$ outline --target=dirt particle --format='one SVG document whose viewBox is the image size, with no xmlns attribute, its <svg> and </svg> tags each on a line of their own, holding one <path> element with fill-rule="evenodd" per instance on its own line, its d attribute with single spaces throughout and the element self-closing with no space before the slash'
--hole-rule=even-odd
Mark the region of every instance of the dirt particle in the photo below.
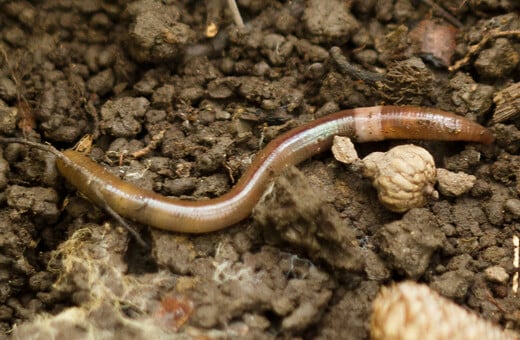
<svg viewBox="0 0 520 340">
<path fill-rule="evenodd" d="M 518 65 L 520 61 L 520 55 L 511 44 L 508 39 L 500 38 L 495 40 L 490 48 L 481 51 L 474 65 L 480 76 L 490 79 L 498 79 L 503 77 L 513 71 Z"/>
<path fill-rule="evenodd" d="M 491 109 L 494 90 L 493 86 L 478 83 L 474 81 L 470 75 L 460 72 L 459 72 L 450 80 L 449 85 L 451 89 L 451 100 L 455 107 L 455 112 L 470 113 L 470 117 L 472 116 L 477 120 L 485 114 Z"/>
<path fill-rule="evenodd" d="M 293 46 L 292 42 L 287 40 L 284 36 L 276 34 L 266 34 L 262 42 L 262 53 L 267 56 L 271 64 L 275 65 L 279 65 L 285 63 L 287 59 L 291 54 L 293 50 Z"/>
<path fill-rule="evenodd" d="M 31 187 L 24 187 L 16 185 L 12 185 L 6 189 L 7 198 L 7 202 L 9 206 L 16 209 L 21 212 L 29 212 L 36 217 L 39 218 L 48 223 L 54 223 L 57 221 L 59 214 L 59 210 L 57 206 L 58 200 L 58 194 L 53 188 Z"/>
<path fill-rule="evenodd" d="M 176 93 L 175 86 L 171 85 L 166 84 L 166 85 L 160 87 L 155 90 L 152 96 L 152 106 L 157 109 L 164 109 L 168 108 L 172 106 L 172 102 Z"/>
<path fill-rule="evenodd" d="M 377 294 L 380 286 L 374 281 L 364 281 L 359 286 L 354 289 L 346 291 L 344 295 L 340 297 L 338 302 L 334 305 L 330 305 L 327 311 L 323 317 L 323 322 L 326 326 L 319 329 L 319 338 L 328 339 L 338 339 L 342 338 L 353 339 L 369 339 L 368 329 L 364 320 L 369 319 L 372 312 L 371 303 Z"/>
<path fill-rule="evenodd" d="M 109 99 L 101 108 L 101 116 L 100 127 L 106 133 L 116 137 L 132 137 L 141 132 L 142 127 L 141 122 L 149 105 L 149 101 L 145 98 L 141 97 L 136 98 L 130 97 L 124 97 L 113 101 Z"/>
<path fill-rule="evenodd" d="M 445 196 L 452 196 L 456 197 L 461 195 L 471 190 L 476 180 L 475 176 L 460 172 L 455 173 L 438 167 L 437 171 L 437 175 L 438 187 L 441 194 Z"/>
<path fill-rule="evenodd" d="M 15 99 L 17 94 L 16 84 L 10 79 L 6 77 L 2 77 L 1 79 L 0 77 L 0 97 L 2 100 L 9 101 Z"/>
<path fill-rule="evenodd" d="M 496 246 L 492 246 L 487 248 L 479 254 L 479 259 L 491 265 L 500 265 L 502 260 L 509 257 L 509 253 L 510 252 L 502 247 Z"/>
<path fill-rule="evenodd" d="M 244 320 L 247 326 L 252 328 L 263 329 L 261 330 L 267 329 L 270 325 L 270 324 L 269 320 L 265 317 L 261 315 L 246 313 L 244 316 Z"/>
<path fill-rule="evenodd" d="M 30 288 L 36 291 L 45 291 L 49 290 L 54 282 L 54 275 L 53 275 L 49 272 L 45 271 L 41 271 L 31 276 L 29 280 L 29 284 Z"/>
<path fill-rule="evenodd" d="M 291 315 L 284 318 L 282 324 L 282 328 L 286 331 L 291 331 L 298 332 L 303 330 L 308 324 L 316 322 L 320 311 L 322 306 L 330 299 L 330 292 L 329 292 L 319 296 L 318 295 L 316 300 L 306 302 L 294 310 Z"/>
<path fill-rule="evenodd" d="M 482 156 L 480 152 L 472 148 L 468 148 L 455 155 L 448 157 L 444 157 L 444 164 L 446 169 L 451 171 L 464 172 L 470 172 L 480 161 Z"/>
<path fill-rule="evenodd" d="M 235 90 L 239 85 L 237 79 L 233 77 L 228 78 L 220 78 L 210 82 L 207 87 L 208 93 L 212 98 L 216 98 L 221 99 L 227 98 L 233 95 Z"/>
<path fill-rule="evenodd" d="M 324 2 L 317 0 L 309 0 L 302 16 L 306 28 L 313 37 L 313 40 L 317 42 L 333 42 L 337 44 L 343 44 L 347 42 L 352 34 L 359 26 L 359 24 L 350 12 L 348 2 L 333 0 Z"/>
<path fill-rule="evenodd" d="M 485 276 L 488 281 L 504 284 L 508 282 L 509 278 L 509 274 L 507 272 L 503 267 L 499 266 L 493 266 L 485 269 Z"/>
<path fill-rule="evenodd" d="M 364 266 L 363 255 L 355 239 L 352 229 L 345 227 L 337 213 L 332 207 L 323 204 L 324 200 L 320 198 L 316 191 L 311 189 L 302 173 L 292 167 L 287 170 L 285 175 L 278 178 L 275 182 L 274 186 L 265 197 L 263 202 L 256 207 L 253 213 L 255 220 L 264 227 L 264 235 L 269 242 L 278 243 L 282 241 L 304 249 L 312 259 L 324 261 L 335 267 L 338 272 L 351 273 L 359 272 Z"/>
<path fill-rule="evenodd" d="M 193 177 L 182 177 L 184 178 L 179 178 L 165 181 L 162 187 L 166 193 L 176 196 L 180 196 L 194 191 L 197 185 L 198 180 Z"/>
<path fill-rule="evenodd" d="M 518 199 L 507 199 L 504 204 L 504 208 L 516 218 L 520 218 L 520 200 Z"/>
<path fill-rule="evenodd" d="M 129 29 L 129 51 L 134 59 L 140 62 L 154 62 L 169 61 L 178 57 L 183 54 L 183 48 L 195 39 L 195 32 L 187 25 L 181 22 L 179 10 L 172 4 L 167 5 L 162 3 L 149 0 L 142 0 L 131 3 L 127 8 L 127 13 L 132 17 Z"/>
<path fill-rule="evenodd" d="M 449 271 L 441 275 L 433 280 L 431 287 L 438 292 L 443 296 L 455 299 L 461 299 L 465 297 L 468 291 L 471 286 L 473 281 L 474 273 L 468 270 L 464 269 L 460 269 L 455 271 Z"/>
<path fill-rule="evenodd" d="M 9 107 L 2 101 L 0 101 L 0 132 L 7 135 L 13 134 L 17 126 L 16 126 L 18 115 L 18 109 L 15 107 Z"/>
<path fill-rule="evenodd" d="M 432 213 L 425 209 L 420 209 L 416 208 L 411 210 L 403 216 L 401 220 L 395 221 L 384 225 L 375 235 L 376 241 L 390 266 L 395 270 L 405 273 L 407 277 L 414 278 L 420 277 L 424 274 L 430 263 L 431 258 L 435 250 L 441 247 L 445 239 L 444 234 L 440 231 Z"/>
<path fill-rule="evenodd" d="M 297 39 L 293 37 L 288 37 L 293 43 L 295 47 L 297 52 L 306 60 L 314 62 L 323 62 L 329 58 L 329 54 L 327 50 L 319 45 L 312 43 L 305 39 Z"/>
<path fill-rule="evenodd" d="M 7 175 L 9 170 L 9 163 L 4 159 L 3 154 L 3 150 L 0 150 L 0 190 L 2 190 L 3 191 L 6 187 L 8 183 Z"/>
<path fill-rule="evenodd" d="M 166 268 L 179 275 L 185 275 L 190 272 L 190 267 L 197 254 L 195 250 L 192 242 L 185 237 L 180 236 L 174 237 L 168 233 L 158 230 L 152 230 L 152 241 L 154 245 L 152 255 L 160 269 L 161 268 Z"/>
<path fill-rule="evenodd" d="M 350 138 L 341 136 L 334 136 L 333 144 L 331 150 L 336 160 L 346 164 L 350 164 L 359 159 L 358 155 Z"/>
<path fill-rule="evenodd" d="M 99 96 L 103 96 L 109 93 L 113 88 L 115 81 L 115 77 L 112 69 L 107 69 L 98 73 L 92 77 L 87 81 L 87 87 L 90 91 L 99 95 Z"/>
</svg>

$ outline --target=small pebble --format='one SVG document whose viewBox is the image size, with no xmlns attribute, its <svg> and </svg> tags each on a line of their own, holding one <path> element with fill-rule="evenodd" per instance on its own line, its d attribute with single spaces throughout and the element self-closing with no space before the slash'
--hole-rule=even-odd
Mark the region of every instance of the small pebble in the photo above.
<svg viewBox="0 0 520 340">
<path fill-rule="evenodd" d="M 508 199 L 507 201 L 506 199 L 504 206 L 505 210 L 512 214 L 516 218 L 520 217 L 520 200 L 518 199 Z"/>
<path fill-rule="evenodd" d="M 455 173 L 445 169 L 439 168 L 437 170 L 437 176 L 438 188 L 441 194 L 445 196 L 449 196 L 456 197 L 461 195 L 469 191 L 474 185 L 476 181 L 476 177 L 462 172 Z"/>
<path fill-rule="evenodd" d="M 354 146 L 350 138 L 341 136 L 334 136 L 333 144 L 331 149 L 335 159 L 341 162 L 346 164 L 350 164 L 360 159 L 359 158 Z"/>
<path fill-rule="evenodd" d="M 509 275 L 503 267 L 499 266 L 493 266 L 486 269 L 485 270 L 485 276 L 488 281 L 504 284 L 508 282 L 509 278 Z"/>
<path fill-rule="evenodd" d="M 231 114 L 229 112 L 222 110 L 217 110 L 216 113 L 215 118 L 218 120 L 227 120 L 231 119 Z"/>
</svg>

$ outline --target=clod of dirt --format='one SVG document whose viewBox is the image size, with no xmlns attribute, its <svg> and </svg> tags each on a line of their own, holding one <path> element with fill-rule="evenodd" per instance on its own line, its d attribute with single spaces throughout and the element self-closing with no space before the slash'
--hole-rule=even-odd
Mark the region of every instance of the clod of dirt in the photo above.
<svg viewBox="0 0 520 340">
<path fill-rule="evenodd" d="M 46 80 L 41 95 L 38 109 L 32 111 L 36 119 L 42 122 L 41 127 L 44 129 L 45 137 L 56 141 L 60 141 L 70 143 L 77 141 L 81 136 L 89 123 L 85 111 L 81 106 L 82 101 L 78 99 L 78 92 L 84 93 L 85 89 L 85 82 L 80 71 L 73 69 L 78 73 L 71 73 L 66 76 L 63 72 L 59 71 L 52 76 L 49 75 L 44 77 Z"/>
<path fill-rule="evenodd" d="M 7 135 L 13 134 L 16 128 L 16 124 L 18 117 L 18 109 L 15 107 L 10 107 L 5 104 L 1 99 L 0 102 L 0 133 Z"/>
<path fill-rule="evenodd" d="M 152 255 L 161 269 L 162 268 L 167 268 L 175 274 L 184 275 L 189 273 L 197 254 L 196 250 L 192 241 L 184 236 L 174 236 L 169 233 L 158 230 L 152 230 L 151 233 L 154 246 L 153 248 Z"/>
<path fill-rule="evenodd" d="M 505 0 L 501 1 L 493 0 L 471 0 L 467 2 L 469 6 L 473 11 L 480 12 L 485 12 L 503 10 L 509 11 L 513 11 L 520 8 L 519 3 L 515 0 Z"/>
<path fill-rule="evenodd" d="M 323 62 L 329 58 L 329 54 L 327 50 L 319 45 L 313 44 L 305 39 L 298 39 L 292 36 L 289 36 L 289 41 L 292 41 L 297 51 L 301 56 L 307 60 L 312 61 L 318 63 Z"/>
<path fill-rule="evenodd" d="M 7 101 L 11 101 L 16 98 L 17 93 L 16 84 L 10 79 L 6 77 L 1 77 L 0 80 L 0 98 L 3 100 Z"/>
<path fill-rule="evenodd" d="M 174 97 L 176 93 L 176 90 L 174 86 L 169 84 L 165 84 L 165 85 L 158 88 L 154 91 L 152 98 L 152 107 L 159 109 L 166 109 L 171 107 Z"/>
<path fill-rule="evenodd" d="M 428 267 L 432 256 L 435 251 L 440 248 L 445 240 L 445 236 L 440 230 L 433 214 L 427 210 L 418 208 L 411 210 L 403 216 L 401 220 L 395 221 L 384 225 L 376 234 L 374 243 L 378 244 L 382 253 L 389 264 L 393 269 L 403 273 L 409 278 L 416 279 L 422 276 Z"/>
<path fill-rule="evenodd" d="M 243 77 L 225 77 L 213 80 L 208 85 L 208 93 L 212 98 L 221 99 L 228 98 L 234 95 L 238 95 L 253 103 L 260 104 L 264 110 L 273 110 L 282 107 L 288 112 L 292 112 L 303 104 L 304 97 L 302 92 L 296 86 L 297 82 L 295 78 L 289 77 L 282 78 L 281 80 L 267 83 L 260 77 L 255 77 L 245 76 Z"/>
<path fill-rule="evenodd" d="M 264 229 L 264 236 L 270 243 L 288 243 L 297 248 L 304 249 L 313 261 L 324 261 L 337 270 L 340 276 L 360 272 L 364 267 L 364 256 L 352 229 L 344 224 L 335 209 L 324 202 L 317 191 L 310 187 L 302 173 L 292 166 L 285 174 L 276 180 L 272 189 L 265 196 L 264 200 L 256 206 L 252 216 Z"/>
<path fill-rule="evenodd" d="M 317 0 L 309 0 L 304 11 L 303 18 L 304 24 L 309 33 L 313 36 L 312 42 L 345 44 L 360 25 L 350 12 L 349 6 L 349 2 L 338 0 L 323 1 Z"/>
<path fill-rule="evenodd" d="M 509 280 L 509 275 L 506 270 L 506 269 L 500 266 L 493 266 L 486 268 L 484 272 L 486 279 L 489 281 L 503 284 L 507 284 Z"/>
<path fill-rule="evenodd" d="M 512 214 L 515 218 L 520 218 L 520 200 L 518 199 L 508 199 L 504 204 L 504 206 L 505 210 Z"/>
<path fill-rule="evenodd" d="M 0 268 L 0 275 L 2 278 L 2 288 L 0 291 L 0 302 L 5 306 L 2 312 L 5 315 L 9 311 L 13 312 L 15 308 L 14 304 L 20 302 L 15 297 L 27 289 L 26 284 L 29 279 L 29 277 L 36 274 L 36 269 L 30 264 L 28 256 L 32 256 L 36 242 L 34 238 L 36 234 L 35 227 L 24 218 L 13 219 L 13 215 L 12 210 L 4 210 L 0 215 L 0 225 L 2 225 L 2 232 L 0 235 L 0 258 L 3 264 Z M 7 305 L 8 300 L 11 300 L 10 306 Z"/>
<path fill-rule="evenodd" d="M 6 187 L 8 183 L 7 175 L 9 171 L 9 163 L 4 159 L 3 155 L 3 151 L 4 150 L 0 149 L 0 190 L 3 191 Z"/>
<path fill-rule="evenodd" d="M 40 219 L 47 223 L 56 223 L 60 213 L 57 206 L 59 199 L 57 192 L 53 188 L 31 187 L 24 187 L 16 185 L 12 185 L 7 188 L 6 192 L 8 205 L 13 208 L 17 209 L 21 213 L 29 211 L 35 218 Z"/>
<path fill-rule="evenodd" d="M 216 249 L 210 238 L 204 236 L 192 242 L 188 240 L 181 240 L 181 255 L 171 254 L 172 247 L 177 248 L 171 234 L 154 231 L 157 250 L 155 254 L 159 267 L 167 266 L 176 271 L 180 268 L 175 259 L 190 263 L 185 269 L 189 274 L 178 281 L 177 289 L 191 297 L 195 305 L 192 317 L 189 322 L 193 326 L 209 329 L 214 327 L 233 324 L 236 326 L 245 323 L 250 327 L 244 330 L 244 335 L 252 335 L 258 331 L 269 327 L 271 322 L 279 322 L 283 332 L 299 332 L 317 322 L 330 301 L 332 284 L 331 278 L 308 260 L 289 253 L 281 252 L 269 246 L 264 246 L 255 253 L 246 252 L 239 257 L 237 250 L 229 235 L 222 235 Z M 258 323 L 252 323 L 250 315 L 264 315 L 271 314 L 271 319 L 264 319 Z M 213 252 L 213 256 L 201 256 Z M 179 259 L 185 255 L 187 259 Z"/>
<path fill-rule="evenodd" d="M 291 54 L 293 50 L 294 46 L 292 42 L 281 35 L 272 33 L 265 35 L 263 39 L 261 48 L 261 52 L 268 57 L 269 60 L 272 65 L 281 65 L 286 63 L 287 59 Z"/>
<path fill-rule="evenodd" d="M 421 207 L 425 205 L 429 197 L 437 196 L 433 186 L 435 182 L 436 170 L 433 158 L 428 151 L 420 147 L 413 145 L 402 145 L 393 148 L 386 153 L 376 152 L 370 154 L 362 160 L 363 164 L 363 175 L 371 179 L 374 187 L 377 191 L 380 202 L 388 209 L 395 212 L 404 212 L 417 207 Z"/>
<path fill-rule="evenodd" d="M 335 72 L 328 72 L 319 84 L 320 88 L 319 93 L 322 101 L 327 102 L 341 103 L 346 106 L 367 106 L 369 102 L 362 91 L 364 88 L 360 88 L 350 77 L 346 77 L 339 73 Z"/>
<path fill-rule="evenodd" d="M 370 336 L 375 340 L 420 339 L 458 339 L 463 340 L 498 339 L 514 339 L 514 335 L 506 333 L 496 326 L 480 318 L 476 315 L 442 297 L 427 286 L 410 282 L 405 282 L 389 288 L 383 288 L 373 304 L 374 311 L 372 315 Z"/>
<path fill-rule="evenodd" d="M 114 73 L 112 69 L 107 69 L 98 73 L 92 77 L 87 81 L 87 89 L 94 93 L 98 94 L 99 96 L 103 96 L 107 94 L 113 90 L 116 79 Z"/>
<path fill-rule="evenodd" d="M 176 58 L 183 54 L 186 45 L 195 40 L 195 32 L 187 25 L 181 22 L 180 14 L 178 8 L 171 3 L 167 4 L 151 0 L 142 0 L 133 2 L 127 7 L 126 12 L 131 18 L 128 35 L 129 39 L 129 51 L 133 58 L 140 62 L 166 62 Z"/>
<path fill-rule="evenodd" d="M 455 173 L 445 169 L 439 168 L 437 170 L 437 176 L 438 188 L 440 193 L 445 196 L 449 196 L 456 197 L 461 195 L 469 191 L 474 185 L 476 181 L 476 177 L 462 172 Z"/>
<path fill-rule="evenodd" d="M 459 72 L 448 82 L 451 89 L 451 100 L 455 107 L 455 112 L 466 113 L 471 118 L 478 120 L 486 114 L 491 109 L 492 103 L 492 98 L 494 94 L 494 87 L 476 82 L 466 73 Z"/>
<path fill-rule="evenodd" d="M 468 172 L 472 171 L 474 167 L 478 165 L 481 160 L 481 152 L 478 151 L 472 148 L 468 148 L 458 153 L 453 156 L 444 158 L 444 165 L 447 170 L 451 171 L 464 172 Z"/>
<path fill-rule="evenodd" d="M 135 98 L 131 97 L 124 97 L 114 100 L 115 101 L 109 100 L 101 107 L 101 116 L 100 127 L 107 134 L 109 134 L 115 137 L 134 137 L 141 131 L 143 118 L 149 105 L 149 101 L 143 97 L 139 97 Z"/>
<path fill-rule="evenodd" d="M 493 43 L 491 47 L 480 52 L 480 53 L 474 64 L 477 71 L 481 77 L 489 79 L 500 79 L 510 74 L 518 65 L 520 61 L 520 55 L 507 38 L 498 38 Z"/>
<path fill-rule="evenodd" d="M 465 297 L 474 280 L 474 273 L 468 270 L 463 268 L 459 268 L 459 269 L 447 272 L 435 278 L 431 284 L 433 289 L 439 292 L 443 296 L 455 299 L 461 299 Z"/>
<path fill-rule="evenodd" d="M 184 177 L 182 178 L 170 179 L 166 180 L 162 186 L 162 189 L 167 193 L 174 196 L 179 196 L 191 193 L 195 190 L 199 181 L 196 177 Z"/>
<path fill-rule="evenodd" d="M 326 339 L 368 339 L 369 337 L 366 320 L 369 320 L 372 310 L 371 304 L 379 290 L 379 284 L 374 281 L 363 281 L 357 289 L 345 291 L 345 293 L 336 304 L 329 306 L 328 310 L 323 319 L 324 326 L 319 329 L 319 333 L 317 338 Z"/>
</svg>

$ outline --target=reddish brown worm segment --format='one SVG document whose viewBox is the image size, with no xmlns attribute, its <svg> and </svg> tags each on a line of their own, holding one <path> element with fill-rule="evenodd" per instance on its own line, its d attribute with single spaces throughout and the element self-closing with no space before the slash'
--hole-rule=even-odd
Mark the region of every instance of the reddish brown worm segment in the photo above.
<svg viewBox="0 0 520 340">
<path fill-rule="evenodd" d="M 58 170 L 68 181 L 93 202 L 101 206 L 107 205 L 122 216 L 153 227 L 173 231 L 192 233 L 203 233 L 218 230 L 237 223 L 248 216 L 263 194 L 275 175 L 280 174 L 284 168 L 298 163 L 329 148 L 335 135 L 347 136 L 359 142 L 376 141 L 387 139 L 419 139 L 492 143 L 495 139 L 488 130 L 478 124 L 463 117 L 436 109 L 406 106 L 378 106 L 347 110 L 326 116 L 291 130 L 273 140 L 259 152 L 251 165 L 232 189 L 224 195 L 214 199 L 195 201 L 179 200 L 141 189 L 121 180 L 83 154 L 72 150 L 66 150 L 63 154 L 71 162 L 58 158 L 57 163 Z"/>
</svg>

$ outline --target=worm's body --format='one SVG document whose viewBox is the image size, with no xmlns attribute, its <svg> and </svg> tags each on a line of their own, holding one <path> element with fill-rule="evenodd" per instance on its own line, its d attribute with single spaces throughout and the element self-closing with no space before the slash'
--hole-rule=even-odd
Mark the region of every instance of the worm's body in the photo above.
<svg viewBox="0 0 520 340">
<path fill-rule="evenodd" d="M 119 179 L 81 153 L 69 150 L 63 153 L 72 162 L 65 162 L 58 158 L 57 163 L 58 169 L 63 176 L 82 193 L 95 203 L 101 205 L 106 204 L 122 216 L 157 228 L 174 231 L 193 233 L 201 233 L 215 231 L 237 223 L 248 216 L 263 194 L 270 181 L 287 166 L 297 164 L 314 155 L 330 148 L 334 135 L 348 136 L 359 142 L 376 141 L 387 139 L 420 139 L 493 143 L 494 137 L 487 129 L 465 118 L 436 109 L 416 107 L 378 106 L 342 111 L 316 120 L 286 132 L 269 143 L 264 149 L 259 152 L 249 168 L 231 190 L 223 196 L 214 199 L 198 201 L 187 201 L 166 197 L 150 191 L 140 189 Z"/>
</svg>

